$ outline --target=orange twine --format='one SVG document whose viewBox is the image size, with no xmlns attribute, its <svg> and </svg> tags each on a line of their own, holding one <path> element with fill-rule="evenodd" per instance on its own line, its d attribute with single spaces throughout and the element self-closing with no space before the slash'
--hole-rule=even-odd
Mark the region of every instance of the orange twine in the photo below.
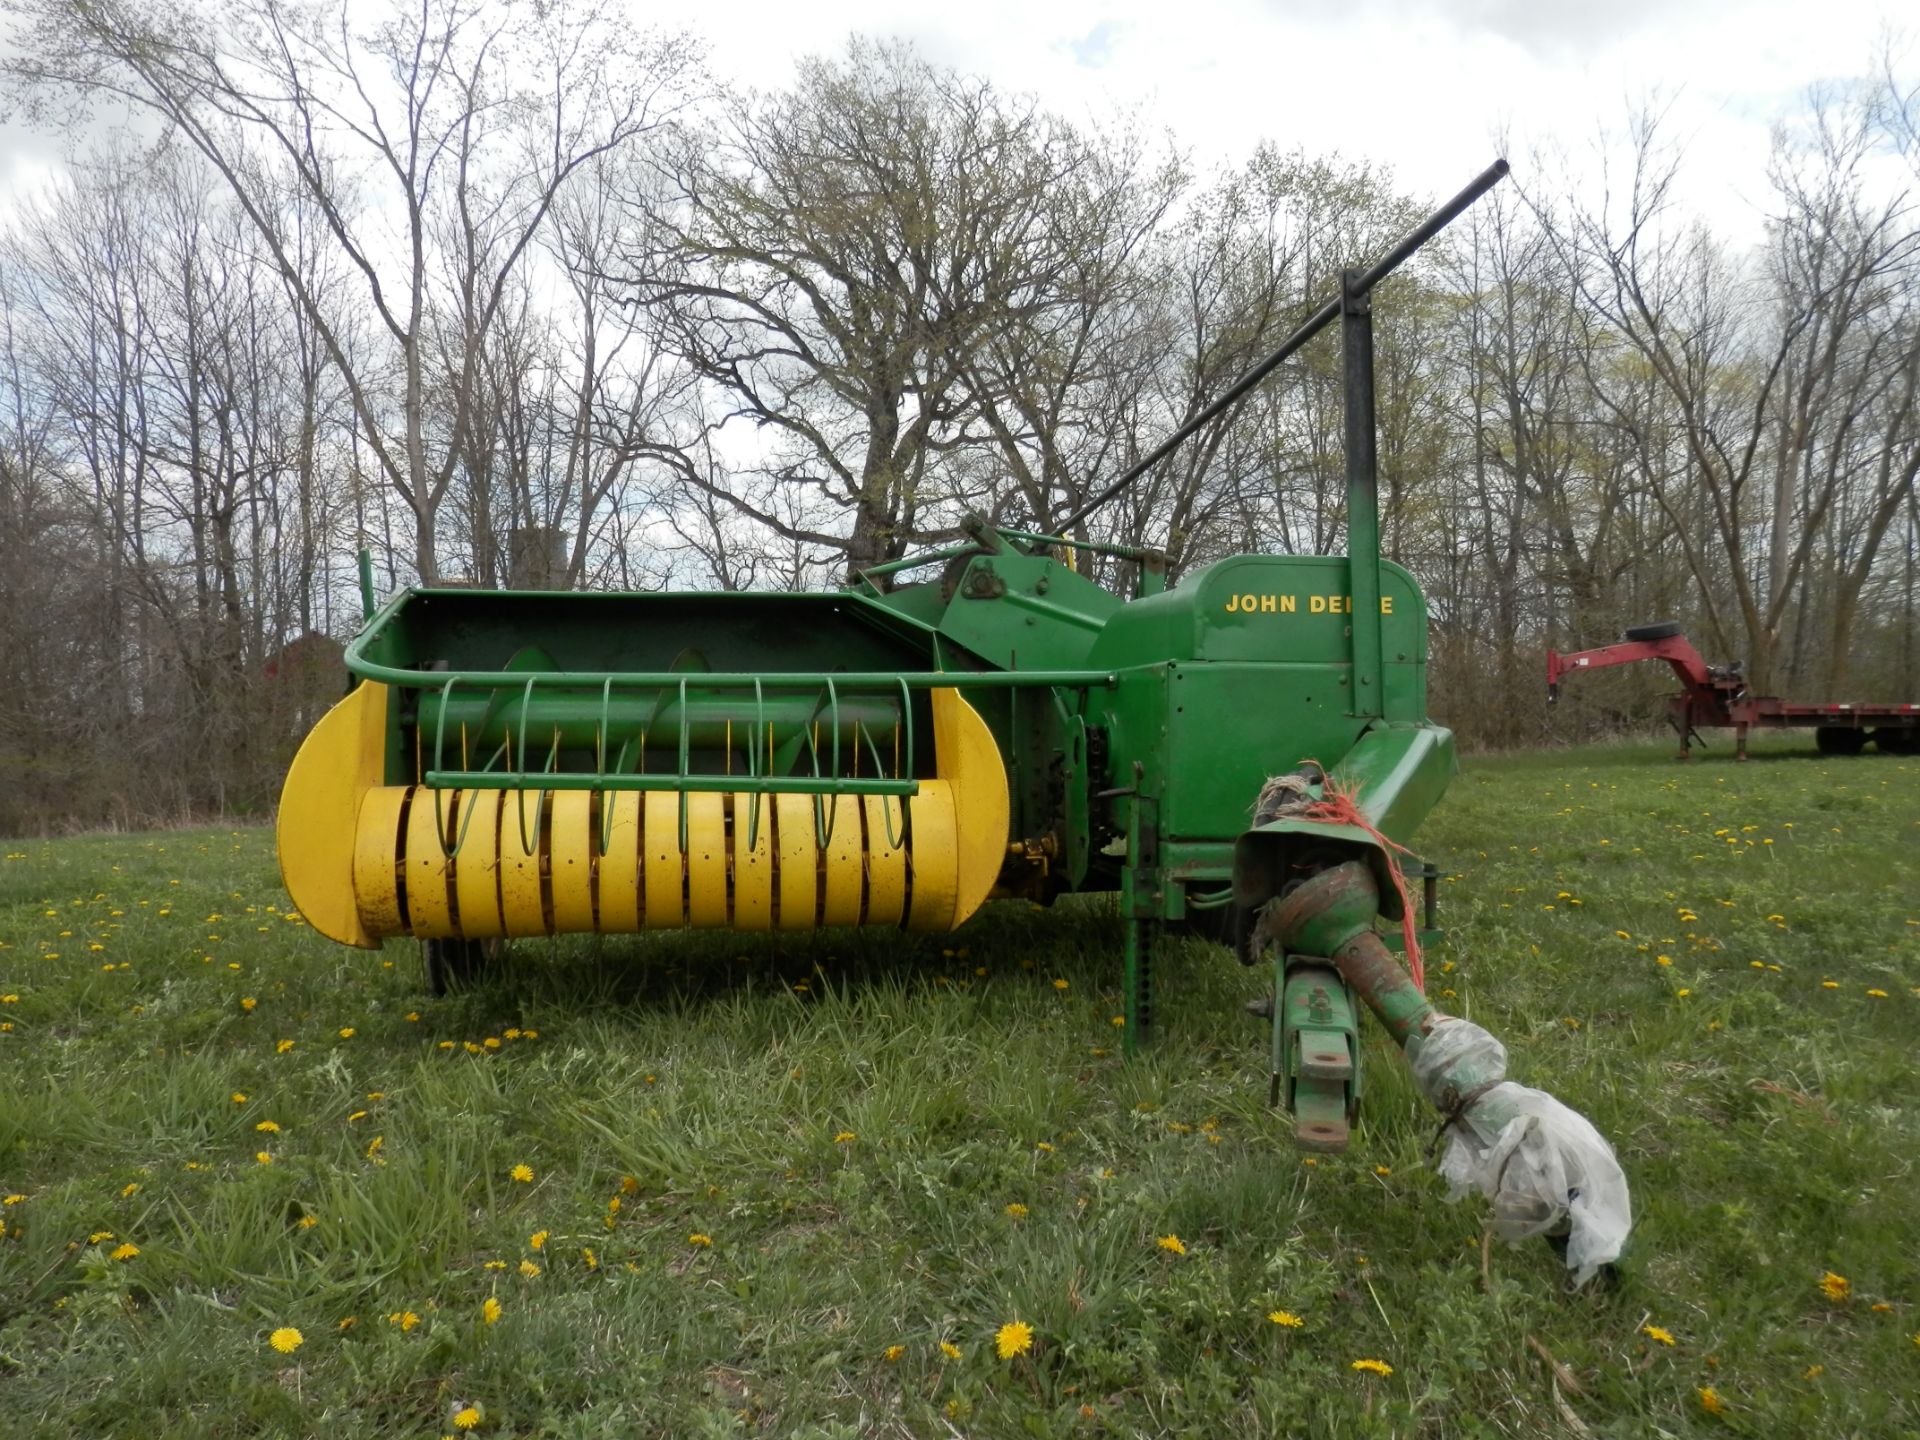
<svg viewBox="0 0 1920 1440">
<path fill-rule="evenodd" d="M 1415 987 L 1424 995 L 1424 966 L 1418 942 L 1414 906 L 1405 876 L 1396 854 L 1417 858 L 1411 850 L 1381 833 L 1366 817 L 1357 803 L 1359 782 L 1343 783 L 1315 762 L 1324 777 L 1323 796 L 1301 812 L 1299 818 L 1320 823 L 1350 825 L 1362 830 L 1380 844 L 1386 857 L 1390 877 L 1402 903 L 1402 930 L 1408 968 Z"/>
</svg>

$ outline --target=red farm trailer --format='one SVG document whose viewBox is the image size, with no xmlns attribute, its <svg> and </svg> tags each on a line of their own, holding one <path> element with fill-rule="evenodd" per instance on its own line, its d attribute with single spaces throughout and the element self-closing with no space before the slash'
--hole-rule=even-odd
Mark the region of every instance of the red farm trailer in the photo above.
<svg viewBox="0 0 1920 1440">
<path fill-rule="evenodd" d="M 1748 733 L 1754 729 L 1812 728 L 1822 754 L 1858 755 L 1870 740 L 1884 753 L 1906 755 L 1920 753 L 1920 704 L 1801 703 L 1750 694 L 1739 661 L 1722 666 L 1709 666 L 1676 623 L 1659 623 L 1627 628 L 1621 643 L 1564 655 L 1550 650 L 1546 658 L 1550 704 L 1557 700 L 1560 679 L 1572 673 L 1644 660 L 1663 660 L 1671 666 L 1684 688 L 1669 700 L 1669 718 L 1680 738 L 1680 760 L 1688 759 L 1690 745 L 1702 728 L 1730 728 L 1735 730 L 1737 759 L 1746 760 Z"/>
</svg>

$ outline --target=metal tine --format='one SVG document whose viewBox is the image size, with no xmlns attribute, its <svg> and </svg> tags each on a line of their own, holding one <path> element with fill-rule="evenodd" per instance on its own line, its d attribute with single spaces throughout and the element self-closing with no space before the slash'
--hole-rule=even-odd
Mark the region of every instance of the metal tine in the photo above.
<svg viewBox="0 0 1920 1440">
<path fill-rule="evenodd" d="M 756 710 L 754 726 L 749 736 L 747 747 L 750 778 L 759 778 L 758 739 L 764 719 L 764 690 L 760 679 L 756 677 L 754 686 Z M 748 843 L 749 853 L 757 850 L 761 795 L 756 790 L 750 797 L 750 809 Z M 769 734 L 769 771 L 771 768 L 771 734 Z"/>
<path fill-rule="evenodd" d="M 837 690 L 832 675 L 825 677 L 828 698 L 832 747 L 831 778 L 837 782 L 841 779 L 839 712 Z M 827 812 L 826 834 L 831 837 L 837 823 L 837 804 L 839 796 L 837 787 L 830 797 Z M 823 839 L 822 846 L 827 842 Z"/>
<path fill-rule="evenodd" d="M 521 709 L 521 732 L 516 753 L 515 773 L 524 782 L 515 788 L 517 821 L 524 855 L 534 853 L 532 844 L 528 843 L 524 811 L 526 766 L 525 761 L 526 736 L 529 725 L 530 703 L 537 677 L 530 676 L 524 688 Z M 557 735 L 555 748 L 546 768 L 551 771 L 557 759 Z M 539 835 L 539 816 L 537 807 L 534 837 L 536 843 Z M 544 797 L 544 790 L 538 790 L 535 795 Z"/>
<path fill-rule="evenodd" d="M 678 777 L 684 780 L 691 774 L 690 751 L 690 720 L 687 695 L 687 682 L 683 678 L 679 683 L 679 744 Z M 688 852 L 688 800 L 686 791 L 682 789 L 678 795 L 678 840 L 680 852 L 684 855 Z"/>
<path fill-rule="evenodd" d="M 894 825 L 893 796 L 880 796 L 885 822 L 889 850 L 898 850 L 903 843 L 903 835 L 896 837 Z M 861 738 L 865 740 L 873 761 L 876 777 L 884 775 L 884 762 L 876 743 L 865 727 L 856 722 L 856 744 Z"/>
<path fill-rule="evenodd" d="M 434 746 L 434 770 L 444 769 L 444 729 L 451 696 L 456 680 L 450 677 L 441 688 L 441 702 L 437 719 Z M 453 848 L 449 849 L 446 837 L 447 826 L 442 791 L 434 786 L 436 838 L 444 860 L 452 860 L 457 855 L 464 832 L 455 838 Z"/>
</svg>

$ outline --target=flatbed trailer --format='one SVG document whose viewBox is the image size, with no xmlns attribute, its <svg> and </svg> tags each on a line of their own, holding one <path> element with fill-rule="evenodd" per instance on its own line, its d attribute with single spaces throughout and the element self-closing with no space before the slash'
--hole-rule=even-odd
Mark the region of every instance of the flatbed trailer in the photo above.
<svg viewBox="0 0 1920 1440">
<path fill-rule="evenodd" d="M 1736 737 L 1736 759 L 1746 760 L 1748 735 L 1754 729 L 1813 728 L 1818 749 L 1825 754 L 1858 755 L 1869 742 L 1888 754 L 1920 754 L 1920 704 L 1803 703 L 1750 694 L 1740 664 L 1709 666 L 1678 625 L 1670 622 L 1629 627 L 1620 643 L 1567 654 L 1547 651 L 1549 703 L 1557 702 L 1559 682 L 1568 674 L 1645 660 L 1663 660 L 1671 666 L 1684 689 L 1669 699 L 1669 719 L 1680 738 L 1679 760 L 1690 759 L 1690 746 L 1702 728 L 1732 728 Z"/>
</svg>

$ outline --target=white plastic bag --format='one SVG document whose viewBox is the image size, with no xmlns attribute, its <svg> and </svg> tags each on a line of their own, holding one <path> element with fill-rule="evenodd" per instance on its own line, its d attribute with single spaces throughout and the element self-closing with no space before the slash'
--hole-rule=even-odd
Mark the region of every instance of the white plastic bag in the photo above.
<svg viewBox="0 0 1920 1440">
<path fill-rule="evenodd" d="M 1627 1181 L 1610 1146 L 1589 1121 L 1547 1093 L 1505 1080 L 1507 1054 L 1500 1042 L 1482 1027 L 1456 1017 L 1443 1017 L 1407 1047 L 1409 1063 L 1424 1095 L 1446 1116 L 1459 1107 L 1459 1117 L 1447 1127 L 1447 1146 L 1438 1170 L 1451 1184 L 1451 1201 L 1475 1190 L 1492 1202 L 1494 1231 L 1510 1242 L 1569 1228 L 1566 1261 L 1576 1289 L 1621 1254 L 1632 1223 Z"/>
</svg>

